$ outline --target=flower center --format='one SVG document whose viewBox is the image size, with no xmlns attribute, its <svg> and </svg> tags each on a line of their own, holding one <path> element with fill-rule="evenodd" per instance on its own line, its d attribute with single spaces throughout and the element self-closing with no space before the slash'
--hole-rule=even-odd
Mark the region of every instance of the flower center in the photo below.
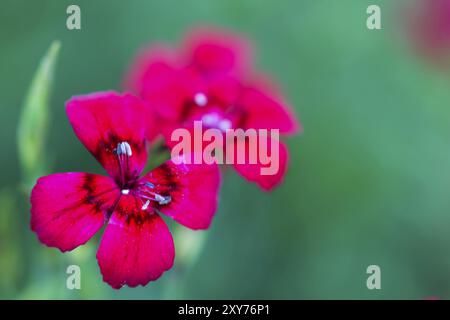
<svg viewBox="0 0 450 320">
<path fill-rule="evenodd" d="M 120 171 L 120 176 L 122 188 L 121 189 L 121 195 L 129 195 L 131 191 L 132 194 L 140 199 L 142 203 L 141 210 L 146 210 L 149 206 L 152 201 L 156 202 L 160 205 L 165 205 L 171 202 L 172 199 L 170 195 L 165 196 L 155 192 L 155 185 L 152 183 L 147 181 L 143 183 L 134 183 L 126 180 L 130 178 L 127 176 L 129 165 L 128 161 L 132 154 L 132 150 L 130 144 L 125 141 L 119 143 L 114 151 L 117 157 Z"/>
<path fill-rule="evenodd" d="M 114 151 L 117 157 L 120 175 L 120 181 L 122 186 L 126 185 L 127 177 L 128 179 L 127 175 L 129 168 L 128 158 L 132 156 L 132 150 L 130 145 L 128 142 L 124 141 L 119 143 Z M 123 192 L 122 193 L 128 189 L 125 189 L 121 191 Z"/>
</svg>

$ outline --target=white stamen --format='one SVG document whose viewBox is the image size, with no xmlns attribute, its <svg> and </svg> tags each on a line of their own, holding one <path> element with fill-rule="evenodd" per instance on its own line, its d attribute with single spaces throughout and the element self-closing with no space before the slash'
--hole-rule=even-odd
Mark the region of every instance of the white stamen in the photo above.
<svg viewBox="0 0 450 320">
<path fill-rule="evenodd" d="M 123 195 L 128 195 L 130 191 L 129 189 L 122 189 L 121 192 Z"/>
<path fill-rule="evenodd" d="M 200 92 L 195 94 L 194 99 L 195 102 L 198 106 L 203 107 L 207 105 L 208 101 L 208 100 L 207 96 L 203 93 Z"/>
<path fill-rule="evenodd" d="M 164 201 L 164 197 L 158 194 L 155 194 L 155 200 L 159 202 Z"/>
<path fill-rule="evenodd" d="M 128 156 L 132 156 L 132 152 L 131 147 L 128 142 L 124 141 L 126 142 L 120 142 L 117 147 L 116 151 L 118 155 L 125 154 Z"/>
<path fill-rule="evenodd" d="M 148 207 L 150 203 L 150 200 L 147 200 L 144 205 L 143 205 L 141 209 L 144 210 L 146 210 Z"/>
<path fill-rule="evenodd" d="M 127 142 L 124 143 L 125 147 L 127 156 L 132 156 L 132 152 L 131 147 Z"/>
<path fill-rule="evenodd" d="M 165 196 L 163 200 L 161 201 L 159 201 L 160 206 L 161 205 L 164 205 L 170 203 L 171 201 L 171 197 L 169 196 Z"/>
<path fill-rule="evenodd" d="M 162 196 L 158 194 L 155 194 L 155 200 L 161 205 L 167 204 L 171 201 L 171 197 L 169 196 Z"/>
</svg>

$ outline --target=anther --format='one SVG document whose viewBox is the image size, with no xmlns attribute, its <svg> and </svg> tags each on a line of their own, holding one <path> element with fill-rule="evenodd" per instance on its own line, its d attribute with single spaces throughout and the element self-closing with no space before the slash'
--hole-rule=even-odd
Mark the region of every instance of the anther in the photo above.
<svg viewBox="0 0 450 320">
<path fill-rule="evenodd" d="M 163 201 L 160 201 L 159 204 L 161 205 L 165 205 L 171 202 L 171 196 L 165 196 Z"/>
<path fill-rule="evenodd" d="M 118 156 L 119 155 L 125 154 L 128 156 L 132 156 L 132 152 L 131 147 L 128 142 L 120 142 L 117 146 L 116 152 Z"/>
<path fill-rule="evenodd" d="M 146 186 L 153 189 L 155 186 L 153 183 L 149 182 L 145 182 L 145 186 Z"/>
<path fill-rule="evenodd" d="M 129 189 L 122 189 L 121 192 L 123 195 L 128 195 L 130 191 Z"/>
<path fill-rule="evenodd" d="M 158 194 L 155 194 L 155 199 L 160 205 L 164 205 L 170 203 L 171 201 L 171 197 L 169 196 L 162 196 Z"/>
<path fill-rule="evenodd" d="M 208 100 L 207 96 L 203 93 L 196 93 L 194 96 L 194 100 L 197 105 L 201 107 L 207 106 Z"/>
<path fill-rule="evenodd" d="M 148 207 L 150 203 L 150 200 L 147 200 L 144 205 L 143 205 L 141 209 L 144 210 L 146 210 Z"/>
</svg>

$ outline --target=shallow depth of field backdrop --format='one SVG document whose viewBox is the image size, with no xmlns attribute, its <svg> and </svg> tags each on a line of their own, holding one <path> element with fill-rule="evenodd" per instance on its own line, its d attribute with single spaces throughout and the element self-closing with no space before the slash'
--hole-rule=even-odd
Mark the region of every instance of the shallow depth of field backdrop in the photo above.
<svg viewBox="0 0 450 320">
<path fill-rule="evenodd" d="M 294 299 L 331 298 L 402 298 L 421 299 L 431 296 L 450 299 L 450 70 L 432 67 L 410 49 L 401 28 L 401 1 L 354 0 L 230 1 L 146 1 L 142 0 L 50 1 L 0 0 L 0 298 L 279 298 Z M 202 251 L 190 267 L 178 275 L 175 268 L 144 288 L 113 290 L 102 281 L 95 257 L 98 236 L 85 246 L 65 255 L 41 245 L 29 228 L 29 197 L 22 192 L 17 152 L 16 131 L 25 96 L 40 60 L 53 40 L 59 39 L 61 44 L 50 108 L 51 118 L 47 148 L 51 166 L 48 173 L 72 171 L 102 172 L 101 168 L 76 138 L 65 116 L 64 103 L 72 95 L 110 89 L 121 90 L 122 76 L 135 53 L 142 46 L 154 41 L 177 42 L 190 27 L 204 25 L 223 27 L 247 36 L 255 44 L 258 68 L 272 75 L 295 108 L 305 128 L 303 135 L 288 139 L 291 155 L 290 167 L 284 183 L 272 193 L 265 193 L 240 178 L 231 169 L 225 174 L 219 209 Z M 380 4 L 382 9 L 382 31 L 369 31 L 366 27 L 366 9 L 369 4 Z M 82 31 L 66 30 L 66 7 L 74 3 L 81 7 Z M 66 285 L 66 266 L 78 263 L 82 272 L 82 290 L 67 290 Z M 366 267 L 372 264 L 381 266 L 382 289 L 369 291 L 366 286 Z"/>
</svg>

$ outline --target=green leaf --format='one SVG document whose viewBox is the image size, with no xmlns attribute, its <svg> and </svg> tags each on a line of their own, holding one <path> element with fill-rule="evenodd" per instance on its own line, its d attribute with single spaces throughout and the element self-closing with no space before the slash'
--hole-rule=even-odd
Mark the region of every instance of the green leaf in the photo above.
<svg viewBox="0 0 450 320">
<path fill-rule="evenodd" d="M 15 196 L 14 191 L 8 188 L 0 189 L 0 271 L 0 297 L 4 297 L 6 293 L 14 292 L 20 279 L 21 272 L 23 271 L 22 266 L 23 265 L 22 260 L 23 251 L 20 250 L 19 240 L 19 236 L 17 225 L 17 215 L 18 209 Z"/>
<path fill-rule="evenodd" d="M 44 173 L 46 166 L 48 162 L 46 150 L 47 133 L 49 118 L 49 99 L 53 82 L 56 62 L 60 46 L 60 41 L 54 41 L 41 61 L 39 66 L 35 74 L 25 100 L 19 121 L 17 138 L 19 157 L 22 173 L 23 182 L 26 188 L 30 189 L 35 180 Z"/>
</svg>

